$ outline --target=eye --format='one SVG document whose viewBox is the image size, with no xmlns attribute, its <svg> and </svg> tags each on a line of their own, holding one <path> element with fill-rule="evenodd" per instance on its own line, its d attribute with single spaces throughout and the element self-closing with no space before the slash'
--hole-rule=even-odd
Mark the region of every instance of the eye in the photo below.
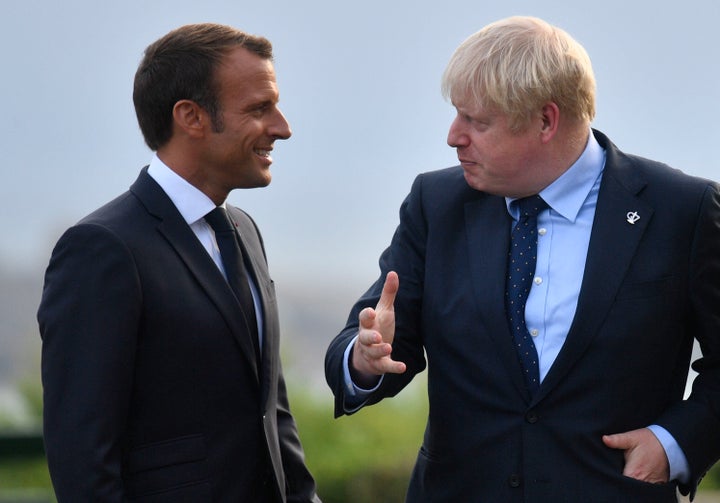
<svg viewBox="0 0 720 503">
<path fill-rule="evenodd" d="M 469 125 L 477 125 L 480 121 L 477 119 L 471 116 L 470 114 L 462 112 L 458 112 L 458 116 L 461 121 Z"/>
<path fill-rule="evenodd" d="M 268 113 L 268 112 L 273 106 L 271 102 L 262 102 L 249 107 L 246 112 L 256 117 L 260 117 Z"/>
<path fill-rule="evenodd" d="M 258 105 L 252 110 L 254 114 L 260 115 L 264 114 L 269 108 L 271 106 L 267 103 L 263 103 Z"/>
</svg>

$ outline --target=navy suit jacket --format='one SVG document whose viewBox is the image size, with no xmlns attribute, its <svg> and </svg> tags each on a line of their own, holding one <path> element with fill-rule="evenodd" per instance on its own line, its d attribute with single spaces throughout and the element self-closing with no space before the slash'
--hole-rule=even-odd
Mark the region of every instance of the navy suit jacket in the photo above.
<svg viewBox="0 0 720 503">
<path fill-rule="evenodd" d="M 593 131 L 607 155 L 576 314 L 561 351 L 533 399 L 526 391 L 505 314 L 504 295 L 510 220 L 503 198 L 470 189 L 459 166 L 418 176 L 401 208 L 399 228 L 380 260 L 381 276 L 351 311 L 346 328 L 331 342 L 326 358 L 326 378 L 336 397 L 335 415 L 343 414 L 342 353 L 357 332 L 358 314 L 364 307 L 377 305 L 386 272 L 394 269 L 399 274 L 393 359 L 406 362 L 408 371 L 401 375 L 386 375 L 379 389 L 368 398 L 366 406 L 397 393 L 419 372 L 428 366 L 429 418 L 407 497 L 408 502 L 530 502 L 625 501 L 654 503 L 676 501 L 676 482 L 654 486 L 623 476 L 623 452 L 605 447 L 601 436 L 659 424 L 673 435 L 688 458 L 692 483 L 682 491 L 693 490 L 705 471 L 720 457 L 720 194 L 717 184 L 682 174 L 662 164 L 621 153 L 603 134 Z M 699 373 L 689 400 L 683 400 L 693 340 L 699 340 L 705 357 L 694 365 Z M 628 223 L 627 214 L 634 211 L 641 217 L 635 224 Z"/>
<path fill-rule="evenodd" d="M 264 315 L 263 354 L 259 365 L 241 311 L 219 269 L 159 185 L 143 170 L 128 192 L 83 219 L 61 237 L 51 256 L 38 317 L 42 339 L 42 377 L 44 388 L 44 437 L 51 476 L 59 502 L 226 502 L 253 501 L 263 492 L 276 502 L 316 501 L 314 482 L 304 464 L 304 456 L 289 407 L 279 357 L 279 326 L 274 286 L 268 272 L 261 238 L 252 220 L 243 211 L 227 206 L 232 219 L 236 222 L 249 269 L 258 288 Z"/>
</svg>

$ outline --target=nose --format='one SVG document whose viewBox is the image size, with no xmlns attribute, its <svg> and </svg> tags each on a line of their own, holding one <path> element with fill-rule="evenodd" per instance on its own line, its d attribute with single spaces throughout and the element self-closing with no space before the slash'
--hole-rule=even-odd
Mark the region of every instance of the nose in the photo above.
<svg viewBox="0 0 720 503">
<path fill-rule="evenodd" d="M 278 139 L 287 139 L 291 137 L 292 133 L 290 126 L 288 122 L 283 114 L 280 109 L 276 109 L 273 120 L 269 128 L 269 133 L 273 138 Z"/>
<path fill-rule="evenodd" d="M 469 140 L 464 127 L 461 119 L 459 115 L 457 115 L 453 121 L 450 126 L 448 133 L 447 140 L 447 144 L 451 147 L 455 148 L 459 147 L 468 146 Z"/>
</svg>

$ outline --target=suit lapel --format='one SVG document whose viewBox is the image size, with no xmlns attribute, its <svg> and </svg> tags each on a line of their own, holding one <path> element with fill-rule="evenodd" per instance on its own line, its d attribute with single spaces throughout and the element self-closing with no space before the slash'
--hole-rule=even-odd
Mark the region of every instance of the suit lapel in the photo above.
<svg viewBox="0 0 720 503">
<path fill-rule="evenodd" d="M 581 358 L 603 323 L 634 257 L 636 250 L 644 232 L 653 215 L 653 208 L 636 196 L 646 184 L 633 169 L 631 161 L 621 154 L 607 138 L 596 133 L 599 141 L 606 150 L 607 158 L 596 209 L 583 279 L 576 312 L 563 347 L 536 395 L 536 400 L 541 398 L 564 377 L 577 360 Z M 628 214 L 635 212 L 640 218 L 630 224 Z"/>
<path fill-rule="evenodd" d="M 262 350 L 261 357 L 262 403 L 264 404 L 268 395 L 272 369 L 278 368 L 275 358 L 280 354 L 275 347 L 279 342 L 279 328 L 277 324 L 277 306 L 269 300 L 275 298 L 275 291 L 270 291 L 272 283 L 268 275 L 263 246 L 258 233 L 251 219 L 241 211 L 228 205 L 228 209 L 231 219 L 236 225 L 242 252 L 246 260 L 246 267 L 257 289 L 259 295 L 263 318 Z"/>
<path fill-rule="evenodd" d="M 505 317 L 505 290 L 508 250 L 510 234 L 511 218 L 507 211 L 504 199 L 500 197 L 485 195 L 474 201 L 465 204 L 465 214 L 471 279 L 474 290 L 482 333 L 491 339 L 489 346 L 497 350 L 510 379 L 519 391 L 529 400 L 529 394 L 523 381 L 522 370 Z"/>
<path fill-rule="evenodd" d="M 157 230 L 168 242 L 183 261 L 224 318 L 247 359 L 254 375 L 258 379 L 258 367 L 252 342 L 247 336 L 246 325 L 238 305 L 222 275 L 172 202 L 156 182 L 148 174 L 144 168 L 137 180 L 131 187 L 130 191 L 139 198 L 149 213 L 158 218 Z"/>
</svg>

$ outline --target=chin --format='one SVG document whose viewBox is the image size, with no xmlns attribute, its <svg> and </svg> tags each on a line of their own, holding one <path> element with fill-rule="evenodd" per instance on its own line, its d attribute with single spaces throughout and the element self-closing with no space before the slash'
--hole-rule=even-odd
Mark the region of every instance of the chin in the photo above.
<svg viewBox="0 0 720 503">
<path fill-rule="evenodd" d="M 264 174 L 264 176 L 260 179 L 258 187 L 264 187 L 268 186 L 271 182 L 272 180 L 272 176 L 270 172 L 269 171 Z"/>
<path fill-rule="evenodd" d="M 266 187 L 271 184 L 272 177 L 270 176 L 266 176 L 268 177 L 263 177 L 253 181 L 247 184 L 248 185 L 244 188 L 261 188 Z"/>
<path fill-rule="evenodd" d="M 260 188 L 268 186 L 272 180 L 272 176 L 269 170 L 264 170 L 260 172 L 257 171 L 251 174 L 253 176 L 247 176 L 240 180 L 237 180 L 237 184 L 235 188 L 241 189 L 245 189 Z"/>
<path fill-rule="evenodd" d="M 481 191 L 487 191 L 487 189 L 481 180 L 465 171 L 464 176 L 466 183 L 473 189 Z"/>
</svg>

